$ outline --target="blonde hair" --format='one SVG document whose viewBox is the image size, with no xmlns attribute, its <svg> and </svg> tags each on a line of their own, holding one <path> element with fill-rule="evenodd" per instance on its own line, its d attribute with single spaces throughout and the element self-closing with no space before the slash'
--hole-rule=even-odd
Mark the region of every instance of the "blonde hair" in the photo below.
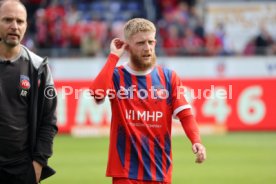
<svg viewBox="0 0 276 184">
<path fill-rule="evenodd" d="M 146 19 L 140 18 L 135 18 L 130 20 L 125 24 L 124 29 L 124 35 L 125 39 L 128 39 L 135 34 L 141 32 L 154 32 L 155 34 L 156 30 L 155 25 L 150 21 Z"/>
</svg>

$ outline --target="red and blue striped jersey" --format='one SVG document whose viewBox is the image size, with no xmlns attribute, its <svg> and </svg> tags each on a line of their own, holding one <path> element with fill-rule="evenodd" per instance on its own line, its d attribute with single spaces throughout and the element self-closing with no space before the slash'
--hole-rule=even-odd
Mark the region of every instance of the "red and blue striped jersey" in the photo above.
<svg viewBox="0 0 276 184">
<path fill-rule="evenodd" d="M 181 81 L 174 71 L 165 68 L 157 65 L 144 73 L 133 71 L 127 64 L 114 68 L 111 86 L 112 90 L 109 94 L 112 110 L 111 131 L 110 136 L 109 155 L 106 175 L 114 177 L 122 177 L 139 180 L 156 181 L 171 182 L 172 172 L 171 134 L 172 116 L 178 114 L 180 111 L 191 108 L 185 99 L 184 95 L 179 94 L 178 88 L 182 86 Z M 106 80 L 102 77 L 102 81 Z"/>
</svg>

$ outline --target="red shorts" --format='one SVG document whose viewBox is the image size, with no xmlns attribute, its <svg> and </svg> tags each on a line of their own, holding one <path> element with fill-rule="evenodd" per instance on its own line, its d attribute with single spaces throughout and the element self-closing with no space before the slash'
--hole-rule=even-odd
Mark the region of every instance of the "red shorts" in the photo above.
<svg viewBox="0 0 276 184">
<path fill-rule="evenodd" d="M 122 178 L 114 177 L 112 179 L 112 184 L 172 184 L 167 182 L 149 181 L 135 180 L 126 178 Z"/>
</svg>

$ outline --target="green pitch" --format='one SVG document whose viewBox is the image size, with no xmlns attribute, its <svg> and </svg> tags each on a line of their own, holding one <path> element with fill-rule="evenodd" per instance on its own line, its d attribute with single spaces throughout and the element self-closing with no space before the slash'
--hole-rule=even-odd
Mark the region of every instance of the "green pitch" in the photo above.
<svg viewBox="0 0 276 184">
<path fill-rule="evenodd" d="M 187 139 L 183 136 L 174 137 L 172 141 L 173 147 L 174 168 L 173 171 L 173 184 L 276 184 L 276 132 L 268 133 L 233 133 L 222 135 L 202 136 L 203 142 L 207 148 L 207 161 L 202 165 L 193 163 L 195 158 L 191 151 L 191 146 Z M 107 160 L 108 148 L 108 137 L 98 138 L 75 138 L 68 136 L 58 136 L 55 140 L 54 155 L 49 162 L 57 171 L 57 174 L 41 183 L 46 184 L 111 184 L 111 179 L 105 177 L 105 172 Z"/>
</svg>

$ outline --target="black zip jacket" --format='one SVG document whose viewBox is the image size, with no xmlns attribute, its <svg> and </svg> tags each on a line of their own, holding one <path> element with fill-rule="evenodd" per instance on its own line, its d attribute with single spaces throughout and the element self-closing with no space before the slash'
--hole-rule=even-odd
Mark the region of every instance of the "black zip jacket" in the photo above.
<svg viewBox="0 0 276 184">
<path fill-rule="evenodd" d="M 31 88 L 30 95 L 29 121 L 31 123 L 30 128 L 29 141 L 30 139 L 30 152 L 32 159 L 40 163 L 43 167 L 41 176 L 41 180 L 42 180 L 54 174 L 56 172 L 48 166 L 47 161 L 52 155 L 53 140 L 58 130 L 56 123 L 57 122 L 56 113 L 57 100 L 56 93 L 53 80 L 48 63 L 48 58 L 42 58 L 26 48 L 27 47 L 22 46 L 27 52 L 30 59 L 29 70 L 30 74 L 30 78 Z"/>
</svg>

